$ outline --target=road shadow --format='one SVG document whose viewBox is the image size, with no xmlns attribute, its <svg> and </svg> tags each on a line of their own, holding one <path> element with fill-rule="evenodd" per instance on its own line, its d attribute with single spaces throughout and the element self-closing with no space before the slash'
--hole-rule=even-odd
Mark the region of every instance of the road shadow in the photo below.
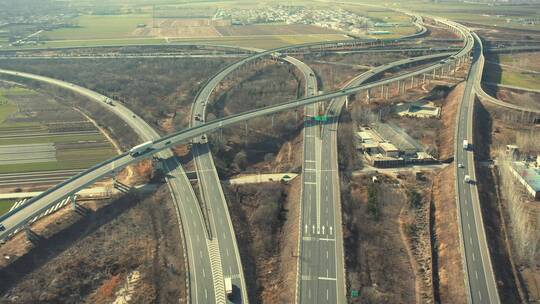
<svg viewBox="0 0 540 304">
<path fill-rule="evenodd" d="M 496 169 L 486 166 L 478 165 L 478 161 L 490 159 L 490 155 L 492 142 L 493 124 L 493 120 L 490 114 L 480 102 L 475 102 L 475 139 L 475 152 L 477 179 L 476 184 L 478 190 L 483 220 L 485 227 L 486 237 L 493 266 L 497 285 L 502 303 L 521 303 L 517 287 L 515 277 L 512 271 L 512 266 L 506 241 L 504 235 L 501 210 L 499 206 L 501 198 L 498 190 L 498 178 Z"/>
<path fill-rule="evenodd" d="M 101 227 L 114 220 L 120 215 L 138 204 L 153 193 L 128 192 L 129 193 L 111 202 L 106 206 L 94 211 L 80 206 L 71 216 L 78 217 L 71 225 L 61 230 L 49 237 L 38 235 L 39 240 L 32 249 L 7 266 L 0 270 L 0 295 L 4 295 L 8 290 L 19 282 L 27 275 L 38 269 L 59 255 L 85 237 L 93 233 Z M 61 224 L 61 219 L 55 222 Z"/>
<path fill-rule="evenodd" d="M 500 65 L 500 55 L 496 53 L 489 53 L 485 55 L 485 61 L 483 74 L 482 81 L 482 87 L 486 93 L 496 98 L 499 91 L 497 86 L 486 83 L 493 83 L 497 84 L 501 83 L 502 79 L 502 69 Z"/>
</svg>

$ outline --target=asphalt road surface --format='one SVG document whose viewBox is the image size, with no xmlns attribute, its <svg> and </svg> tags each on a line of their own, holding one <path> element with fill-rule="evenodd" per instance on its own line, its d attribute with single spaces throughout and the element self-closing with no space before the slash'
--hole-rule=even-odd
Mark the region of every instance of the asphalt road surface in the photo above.
<svg viewBox="0 0 540 304">
<path fill-rule="evenodd" d="M 205 228 L 196 197 L 191 185 L 182 168 L 169 149 L 164 149 L 155 156 L 168 161 L 163 163 L 168 173 L 166 180 L 181 220 L 187 247 L 190 275 L 189 280 L 190 292 L 193 303 L 206 303 L 214 301 L 214 290 L 210 267 L 209 251 L 205 239 Z M 129 109 L 118 102 L 113 101 L 113 106 L 107 104 L 103 101 L 106 97 L 98 93 L 76 85 L 59 80 L 26 73 L 16 73 L 20 76 L 44 82 L 68 89 L 85 96 L 102 105 L 113 112 L 138 134 L 143 142 L 159 139 L 159 135 L 153 128 Z M 85 187 L 86 181 L 100 179 L 102 174 L 106 176 L 117 173 L 128 164 L 127 160 L 132 157 L 127 156 L 123 158 L 116 157 L 112 162 L 89 175 L 86 179 L 80 180 L 72 186 L 83 189 Z M 2 222 L 7 229 L 12 223 L 16 223 L 26 217 L 40 209 L 48 210 L 42 206 L 38 204 L 23 209 L 18 213 Z M 58 201 L 66 194 L 61 191 L 50 198 L 54 201 Z"/>
<path fill-rule="evenodd" d="M 479 60 L 481 53 L 481 48 L 477 41 L 473 50 L 473 62 L 468 75 L 462 102 L 461 102 L 458 115 L 455 148 L 456 192 L 458 203 L 458 215 L 460 223 L 460 230 L 468 288 L 469 298 L 470 303 L 490 303 L 495 304 L 500 303 L 488 248 L 481 212 L 475 173 L 473 133 L 473 113 L 475 98 L 474 86 L 481 73 L 482 65 Z M 464 139 L 473 145 L 468 149 L 464 149 L 463 144 Z M 464 182 L 466 174 L 470 176 L 473 182 L 469 183 Z M 457 165 L 462 164 L 463 168 Z"/>
<path fill-rule="evenodd" d="M 120 169 L 130 164 L 152 156 L 154 154 L 181 143 L 218 129 L 254 118 L 273 114 L 330 99 L 355 93 L 408 78 L 414 75 L 421 75 L 425 73 L 429 73 L 446 65 L 446 63 L 437 63 L 428 67 L 373 83 L 349 88 L 334 92 L 308 97 L 248 111 L 238 114 L 232 115 L 173 133 L 154 141 L 151 149 L 140 155 L 132 156 L 127 152 L 96 165 L 80 173 L 68 180 L 31 199 L 23 208 L 16 209 L 0 217 L 0 221 L 5 225 L 6 229 L 0 233 L 0 240 L 8 235 L 34 217 L 45 211 L 56 202 L 82 189 L 100 179 L 116 172 Z M 46 77 L 25 73 L 0 69 L 0 73 L 19 77 L 23 77 L 55 84 L 68 89 L 74 88 L 82 95 L 94 99 L 97 93 L 68 83 Z M 454 56 L 464 56 L 468 54 L 467 45 Z M 133 114 L 134 121 L 140 118 Z M 136 123 L 133 128 L 140 128 Z M 129 114 L 120 113 L 124 116 Z"/>
<path fill-rule="evenodd" d="M 320 123 L 308 118 L 304 133 L 304 161 L 303 222 L 301 259 L 302 279 L 300 283 L 302 303 L 343 303 L 345 299 L 345 286 L 343 240 L 341 225 L 341 210 L 337 145 L 337 131 L 339 116 L 347 97 L 334 98 L 329 104 L 326 113 L 329 121 Z M 434 54 L 410 59 L 404 59 L 375 68 L 352 79 L 345 87 L 359 85 L 376 75 L 398 66 L 435 58 Z M 316 106 L 306 107 L 307 116 L 313 117 L 318 114 Z"/>
<path fill-rule="evenodd" d="M 428 67 L 406 74 L 393 77 L 369 84 L 349 88 L 338 91 L 300 99 L 232 115 L 173 133 L 154 141 L 150 151 L 134 157 L 126 153 L 117 156 L 94 166 L 59 184 L 29 201 L 24 208 L 17 209 L 0 217 L 0 221 L 5 225 L 6 230 L 0 233 L 0 240 L 35 216 L 42 212 L 44 212 L 56 202 L 76 192 L 102 178 L 110 175 L 130 164 L 152 156 L 154 154 L 181 143 L 218 129 L 254 118 L 268 115 L 335 98 L 377 87 L 384 84 L 389 84 L 395 81 L 406 79 L 413 75 L 421 75 L 443 67 L 444 63 L 437 63 Z M 96 93 L 77 86 L 46 77 L 31 74 L 0 69 L 0 73 L 47 82 L 54 81 L 67 88 L 72 87 L 77 88 L 82 95 L 91 98 Z M 455 56 L 463 56 L 467 54 L 466 47 Z"/>
<path fill-rule="evenodd" d="M 305 106 L 304 111 L 305 119 L 303 137 L 304 152 L 303 157 L 301 216 L 300 221 L 300 260 L 297 279 L 297 302 L 302 303 L 343 303 L 345 295 L 342 268 L 338 266 L 337 247 L 336 239 L 342 239 L 341 235 L 336 233 L 334 218 L 335 209 L 326 198 L 331 192 L 322 192 L 322 188 L 326 190 L 333 185 L 323 178 L 323 167 L 326 160 L 321 159 L 321 147 L 320 126 L 315 120 L 324 106 L 318 103 Z M 308 97 L 318 94 L 317 80 L 310 68 L 302 64 L 296 65 L 307 75 L 306 82 L 306 91 Z"/>
<path fill-rule="evenodd" d="M 192 151 L 199 183 L 200 196 L 203 202 L 203 208 L 208 218 L 211 232 L 209 237 L 219 246 L 219 257 L 216 253 L 215 259 L 220 259 L 220 263 L 216 264 L 214 270 L 217 292 L 225 295 L 223 282 L 225 278 L 230 278 L 234 287 L 232 299 L 223 298 L 219 300 L 235 303 L 248 303 L 247 290 L 239 251 L 235 234 L 227 204 L 208 143 L 207 134 L 193 140 Z M 220 82 L 224 78 L 235 69 L 225 69 L 213 77 L 201 90 L 197 96 L 191 110 L 191 126 L 197 126 L 205 122 L 207 104 L 213 91 Z M 242 65 L 234 65 L 236 68 Z"/>
<path fill-rule="evenodd" d="M 254 110 L 220 119 L 169 135 L 154 141 L 150 150 L 140 155 L 134 156 L 125 153 L 97 165 L 54 187 L 29 201 L 23 208 L 18 208 L 1 217 L 0 220 L 7 230 L 0 232 L 0 238 L 3 238 L 26 223 L 33 218 L 45 212 L 55 203 L 104 177 L 117 172 L 122 168 L 130 164 L 151 156 L 175 145 L 217 129 L 253 118 L 271 114 L 346 95 L 384 84 L 388 84 L 400 79 L 405 79 L 413 75 L 419 75 L 430 72 L 444 65 L 442 62 L 408 74 L 395 77 L 372 84 L 347 89 L 318 96 L 305 98 L 298 100 Z M 215 291 L 210 290 L 213 286 L 209 274 L 209 249 L 207 243 L 205 249 L 203 244 L 194 243 L 193 239 L 200 231 L 205 231 L 202 216 L 188 217 L 192 221 L 184 220 L 188 211 L 195 212 L 185 208 L 184 204 L 178 203 L 183 196 L 180 196 L 176 204 L 183 221 L 194 224 L 186 224 L 184 230 L 188 247 L 187 254 L 191 257 L 199 253 L 200 265 L 194 265 L 192 258 L 189 259 L 190 277 L 192 302 L 199 303 L 214 302 Z M 86 97 L 95 98 L 96 93 L 74 85 L 55 80 L 51 80 L 58 85 L 69 89 L 70 87 Z M 44 81 L 51 82 L 50 78 L 12 71 L 0 70 L 1 73 Z M 463 56 L 469 53 L 466 46 L 454 56 Z M 181 165 L 173 163 L 172 165 L 181 171 Z M 189 187 L 183 194 L 193 194 Z M 137 116 L 133 115 L 133 121 L 142 121 Z M 136 130 L 141 127 L 135 123 L 132 127 Z M 119 115 L 123 118 L 127 114 L 120 111 Z M 174 191 L 182 191 L 180 187 Z M 201 212 L 198 208 L 196 212 Z"/>
</svg>

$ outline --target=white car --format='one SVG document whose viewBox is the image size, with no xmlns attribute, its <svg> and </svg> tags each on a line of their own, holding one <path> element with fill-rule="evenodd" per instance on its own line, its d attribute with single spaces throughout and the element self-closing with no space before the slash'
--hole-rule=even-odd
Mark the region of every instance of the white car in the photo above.
<svg viewBox="0 0 540 304">
<path fill-rule="evenodd" d="M 464 168 L 464 165 L 460 163 L 458 163 L 458 168 Z"/>
</svg>

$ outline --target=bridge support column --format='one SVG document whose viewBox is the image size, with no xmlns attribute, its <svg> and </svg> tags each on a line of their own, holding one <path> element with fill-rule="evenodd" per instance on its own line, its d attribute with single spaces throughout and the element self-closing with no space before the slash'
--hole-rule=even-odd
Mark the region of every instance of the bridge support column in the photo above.
<svg viewBox="0 0 540 304">
<path fill-rule="evenodd" d="M 271 125 L 273 129 L 274 127 L 274 119 L 275 115 L 272 115 L 271 118 Z"/>
<path fill-rule="evenodd" d="M 248 131 L 248 122 L 246 119 L 245 124 L 245 142 L 247 145 Z"/>
<path fill-rule="evenodd" d="M 423 74 L 422 77 L 423 77 L 422 84 L 425 84 L 426 82 L 426 74 Z"/>
<path fill-rule="evenodd" d="M 380 95 L 382 100 L 384 97 L 384 93 L 385 87 L 383 84 L 381 87 L 381 94 Z"/>
<path fill-rule="evenodd" d="M 28 224 L 26 224 L 23 229 L 24 229 L 25 235 L 25 236 L 30 242 L 34 243 L 38 242 L 40 237 L 34 232 L 31 230 Z"/>
<path fill-rule="evenodd" d="M 410 86 L 411 89 L 414 88 L 414 76 L 412 76 L 411 79 L 411 88 Z"/>
<path fill-rule="evenodd" d="M 371 94 L 370 90 L 371 92 L 371 89 L 367 89 L 366 92 L 366 98 L 368 103 L 370 103 Z"/>
<path fill-rule="evenodd" d="M 405 84 L 406 86 L 405 81 L 402 82 L 401 94 L 404 94 L 406 90 Z"/>
<path fill-rule="evenodd" d="M 432 73 L 432 79 L 435 80 L 436 78 L 436 69 L 434 69 Z"/>
<path fill-rule="evenodd" d="M 397 80 L 396 84 L 397 84 L 396 96 L 397 95 L 401 94 L 400 93 L 400 83 L 401 85 L 400 80 Z"/>
<path fill-rule="evenodd" d="M 77 206 L 76 199 L 77 196 L 74 194 L 69 197 L 69 201 L 71 201 L 71 206 L 72 210 L 76 210 Z"/>
</svg>

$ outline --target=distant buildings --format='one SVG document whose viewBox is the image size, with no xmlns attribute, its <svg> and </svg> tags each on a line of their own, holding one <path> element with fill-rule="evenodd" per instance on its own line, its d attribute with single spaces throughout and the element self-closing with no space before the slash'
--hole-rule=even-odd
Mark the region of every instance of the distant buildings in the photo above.
<svg viewBox="0 0 540 304">
<path fill-rule="evenodd" d="M 430 102 L 420 101 L 410 103 L 398 103 L 395 110 L 398 116 L 404 117 L 427 118 L 439 118 L 441 113 L 441 108 L 435 105 L 434 103 Z"/>
<path fill-rule="evenodd" d="M 274 7 L 251 9 L 219 9 L 214 18 L 230 18 L 234 25 L 258 24 L 271 23 L 302 24 L 313 25 L 336 30 L 351 34 L 356 34 L 365 33 L 365 29 L 373 26 L 373 22 L 368 18 L 361 16 L 340 8 L 332 9 L 334 10 L 326 9 L 311 8 L 300 6 L 289 6 L 279 5 Z"/>
<path fill-rule="evenodd" d="M 356 132 L 356 148 L 363 153 L 366 159 L 370 165 L 383 168 L 403 166 L 409 164 L 427 164 L 437 162 L 432 156 L 425 152 L 407 135 L 400 132 L 400 130 L 395 130 L 393 125 L 378 123 L 369 126 L 360 127 L 360 131 Z"/>
</svg>

